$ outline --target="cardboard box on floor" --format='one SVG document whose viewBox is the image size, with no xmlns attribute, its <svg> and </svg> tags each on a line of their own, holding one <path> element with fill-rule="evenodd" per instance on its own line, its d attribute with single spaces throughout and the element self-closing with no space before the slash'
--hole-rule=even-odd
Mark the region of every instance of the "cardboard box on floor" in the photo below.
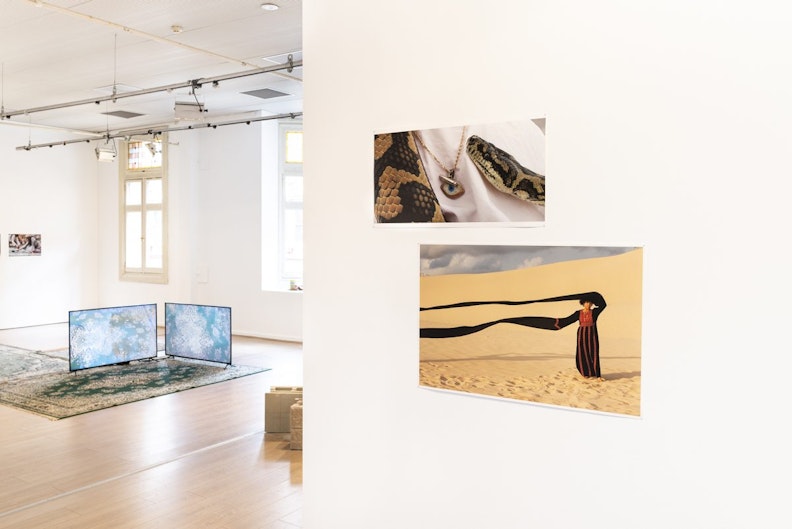
<svg viewBox="0 0 792 529">
<path fill-rule="evenodd" d="M 303 427 L 303 405 L 301 399 L 290 407 L 291 413 L 290 447 L 293 450 L 302 450 Z"/>
<path fill-rule="evenodd" d="M 272 386 L 269 392 L 265 394 L 265 432 L 270 433 L 290 433 L 291 429 L 291 406 L 302 399 L 302 387 L 294 387 Z"/>
</svg>

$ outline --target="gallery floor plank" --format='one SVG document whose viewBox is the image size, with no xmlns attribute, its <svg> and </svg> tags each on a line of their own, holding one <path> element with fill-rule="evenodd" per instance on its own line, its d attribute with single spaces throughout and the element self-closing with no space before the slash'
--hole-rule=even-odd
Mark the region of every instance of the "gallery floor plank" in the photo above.
<svg viewBox="0 0 792 529">
<path fill-rule="evenodd" d="M 271 367 L 271 371 L 56 421 L 6 406 L 0 408 L 0 529 L 87 529 L 112 527 L 116 529 L 171 529 L 205 527 L 220 529 L 296 529 L 301 527 L 302 491 L 302 452 L 291 449 L 286 435 L 264 433 L 264 396 L 270 386 L 302 386 L 302 354 L 300 344 L 234 336 L 233 363 Z M 21 331 L 0 330 L 0 343 L 22 348 L 36 342 L 34 328 Z M 61 330 L 50 326 L 46 330 L 48 348 L 52 336 L 62 336 Z"/>
</svg>

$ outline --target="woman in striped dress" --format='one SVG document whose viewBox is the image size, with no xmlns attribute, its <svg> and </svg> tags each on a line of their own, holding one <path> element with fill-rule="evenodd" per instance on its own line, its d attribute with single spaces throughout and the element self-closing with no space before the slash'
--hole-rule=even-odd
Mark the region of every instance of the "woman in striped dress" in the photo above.
<svg viewBox="0 0 792 529">
<path fill-rule="evenodd" d="M 606 306 L 605 301 L 601 294 L 594 292 L 581 297 L 579 301 L 583 308 L 567 317 L 556 321 L 555 329 L 560 329 L 578 321 L 579 325 L 577 333 L 576 352 L 576 366 L 580 374 L 587 378 L 601 378 L 599 354 L 599 338 L 596 323 L 599 316 Z"/>
<path fill-rule="evenodd" d="M 563 318 L 540 317 L 532 316 L 505 318 L 472 326 L 445 328 L 420 328 L 420 338 L 443 338 L 463 336 L 477 332 L 500 323 L 507 323 L 550 330 L 559 330 L 576 322 L 579 323 L 576 346 L 576 368 L 584 378 L 601 378 L 599 351 L 599 338 L 597 328 L 597 320 L 606 306 L 605 298 L 598 292 L 568 295 L 535 300 L 517 301 L 464 302 L 455 304 L 421 308 L 421 310 L 435 310 L 489 304 L 516 305 L 576 300 L 582 305 L 581 309 Z"/>
</svg>

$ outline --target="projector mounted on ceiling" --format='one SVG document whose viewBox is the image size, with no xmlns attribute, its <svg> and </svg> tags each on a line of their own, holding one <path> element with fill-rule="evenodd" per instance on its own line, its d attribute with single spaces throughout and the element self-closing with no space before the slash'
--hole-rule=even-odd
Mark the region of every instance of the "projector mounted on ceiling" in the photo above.
<svg viewBox="0 0 792 529">
<path fill-rule="evenodd" d="M 194 121 L 202 119 L 202 114 L 207 111 L 202 103 L 196 102 L 176 102 L 174 109 L 175 121 Z"/>
<path fill-rule="evenodd" d="M 104 162 L 111 162 L 115 160 L 117 156 L 117 152 L 116 148 L 115 141 L 109 138 L 104 145 L 100 145 L 96 147 L 95 151 L 97 160 Z"/>
</svg>

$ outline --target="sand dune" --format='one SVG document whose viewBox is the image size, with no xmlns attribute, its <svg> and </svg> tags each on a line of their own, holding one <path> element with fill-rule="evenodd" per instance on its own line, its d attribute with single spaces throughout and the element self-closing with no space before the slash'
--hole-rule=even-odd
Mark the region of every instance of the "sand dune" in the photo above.
<svg viewBox="0 0 792 529">
<path fill-rule="evenodd" d="M 421 277 L 421 307 L 476 300 L 527 300 L 596 290 L 603 294 L 608 305 L 598 322 L 603 380 L 583 379 L 574 366 L 576 323 L 559 331 L 548 331 L 502 323 L 471 335 L 451 338 L 421 338 L 420 343 L 420 384 L 429 387 L 628 415 L 640 415 L 641 345 L 641 274 L 642 250 L 638 249 L 618 256 L 571 261 L 508 272 Z M 490 305 L 420 312 L 420 327 L 449 327 L 481 323 L 505 317 L 531 315 L 558 317 L 566 316 L 581 308 L 575 301 L 506 306 Z"/>
</svg>

